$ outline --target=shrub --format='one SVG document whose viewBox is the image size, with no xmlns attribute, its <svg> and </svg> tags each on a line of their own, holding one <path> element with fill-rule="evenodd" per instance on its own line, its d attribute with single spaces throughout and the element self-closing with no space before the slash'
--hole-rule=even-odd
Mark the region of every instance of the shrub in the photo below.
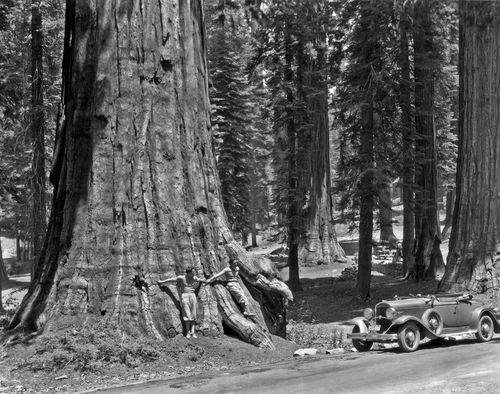
<svg viewBox="0 0 500 394">
<path fill-rule="evenodd" d="M 337 348 L 344 348 L 349 346 L 346 335 L 346 333 L 340 326 L 334 326 L 333 328 L 319 327 L 312 324 L 300 321 L 290 321 L 288 325 L 287 334 L 287 339 L 292 341 L 302 347 L 316 347 Z"/>
</svg>

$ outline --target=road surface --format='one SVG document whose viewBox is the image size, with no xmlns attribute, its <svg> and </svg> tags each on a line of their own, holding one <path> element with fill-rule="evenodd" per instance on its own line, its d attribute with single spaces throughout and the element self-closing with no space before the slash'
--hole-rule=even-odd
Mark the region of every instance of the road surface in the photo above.
<svg viewBox="0 0 500 394">
<path fill-rule="evenodd" d="M 500 337 L 496 336 L 491 343 L 478 343 L 474 340 L 461 340 L 441 346 L 430 344 L 423 345 L 416 353 L 402 353 L 397 349 L 390 349 L 365 353 L 348 353 L 341 355 L 296 360 L 286 363 L 216 374 L 207 374 L 194 377 L 184 377 L 98 391 L 98 393 L 115 394 L 151 394 L 232 393 L 243 394 L 247 393 L 270 394 L 282 393 L 286 394 L 341 393 L 489 393 L 500 393 Z"/>
</svg>

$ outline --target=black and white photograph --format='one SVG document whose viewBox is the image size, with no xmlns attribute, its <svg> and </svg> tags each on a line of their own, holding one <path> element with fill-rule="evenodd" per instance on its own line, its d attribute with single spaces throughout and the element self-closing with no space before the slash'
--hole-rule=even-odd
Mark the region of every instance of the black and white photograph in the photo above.
<svg viewBox="0 0 500 394">
<path fill-rule="evenodd" d="M 500 392 L 500 0 L 0 0 L 0 393 L 151 394 L 402 394 L 488 394 Z"/>
</svg>

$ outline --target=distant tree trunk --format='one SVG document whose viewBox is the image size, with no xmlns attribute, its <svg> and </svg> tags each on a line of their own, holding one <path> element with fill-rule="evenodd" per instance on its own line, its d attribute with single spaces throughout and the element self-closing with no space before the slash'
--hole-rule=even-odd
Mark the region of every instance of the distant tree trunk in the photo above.
<svg viewBox="0 0 500 394">
<path fill-rule="evenodd" d="M 292 68 L 293 64 L 292 41 L 289 23 L 285 22 L 284 38 L 286 67 L 284 75 L 285 82 L 288 86 L 286 91 L 287 109 L 286 131 L 288 148 L 287 157 L 288 194 L 287 201 L 287 234 L 288 252 L 289 286 L 292 291 L 300 291 L 299 262 L 298 250 L 300 239 L 300 229 L 301 225 L 300 210 L 300 202 L 298 194 L 298 173 L 297 158 L 298 152 L 297 133 L 294 112 L 294 104 L 295 100 L 291 85 L 295 82 Z"/>
<path fill-rule="evenodd" d="M 252 247 L 256 247 L 258 246 L 257 239 L 257 235 L 256 216 L 256 208 L 254 207 L 251 212 L 251 245 Z"/>
<path fill-rule="evenodd" d="M 32 162 L 31 186 L 32 198 L 32 231 L 33 253 L 35 259 L 39 257 L 42 248 L 46 230 L 45 175 L 45 131 L 43 85 L 43 42 L 42 19 L 40 7 L 40 0 L 33 0 L 31 10 L 32 15 L 31 26 L 31 31 L 32 35 L 31 42 L 31 85 L 32 89 L 31 100 L 31 134 L 33 151 Z M 31 273 L 33 278 L 33 269 Z"/>
<path fill-rule="evenodd" d="M 3 252 L 1 240 L 1 231 L 0 234 L 0 287 L 2 282 L 8 281 L 8 275 L 3 258 Z M 0 289 L 0 302 L 1 300 L 1 287 Z M 2 304 L 0 303 L 0 305 L 4 305 Z"/>
<path fill-rule="evenodd" d="M 204 333 L 221 334 L 224 324 L 246 341 L 262 347 L 274 348 L 268 332 L 283 335 L 286 321 L 286 300 L 292 298 L 289 289 L 278 279 L 271 263 L 265 260 L 253 261 L 231 234 L 222 205 L 219 182 L 209 129 L 209 116 L 206 47 L 201 0 L 149 0 L 122 2 L 119 7 L 115 1 L 68 0 L 66 4 L 66 26 L 63 74 L 64 121 L 57 135 L 54 162 L 50 178 L 54 185 L 53 203 L 47 236 L 35 273 L 35 279 L 10 325 L 11 333 L 42 329 L 57 330 L 60 323 L 70 320 L 92 327 L 102 321 L 117 327 L 122 335 L 139 335 L 162 339 L 183 333 L 178 294 L 169 288 L 163 293 L 156 284 L 157 280 L 184 272 L 186 265 L 195 266 L 199 275 L 207 277 L 221 270 L 231 258 L 239 258 L 241 272 L 256 315 L 255 322 L 245 318 L 223 284 L 202 286 L 199 293 L 201 315 L 199 326 Z"/>
<path fill-rule="evenodd" d="M 434 60 L 433 55 L 434 51 L 432 33 L 431 10 L 431 0 L 419 0 L 415 2 L 414 21 L 415 97 L 416 156 L 416 180 L 415 221 L 416 229 L 415 252 L 415 268 L 417 280 L 435 276 L 437 272 L 444 270 L 444 261 L 440 250 L 441 236 L 437 205 L 437 158 L 435 142 L 436 135 L 434 124 Z"/>
<path fill-rule="evenodd" d="M 358 62 L 359 76 L 362 86 L 360 94 L 362 93 L 360 109 L 360 140 L 359 157 L 361 171 L 358 192 L 360 200 L 358 258 L 357 289 L 357 297 L 366 303 L 370 298 L 371 273 L 372 263 L 373 233 L 374 199 L 376 195 L 374 155 L 374 110 L 373 63 L 377 62 L 380 48 L 378 42 L 370 39 L 370 32 L 372 24 L 370 23 L 372 2 L 367 2 L 361 9 L 359 32 L 360 36 L 360 53 Z"/>
<path fill-rule="evenodd" d="M 403 239 L 402 243 L 403 263 L 403 273 L 405 277 L 410 276 L 410 270 L 414 271 L 414 253 L 415 227 L 414 196 L 414 130 L 412 122 L 411 95 L 410 62 L 408 35 L 411 28 L 409 12 L 409 7 L 405 7 L 405 2 L 403 2 L 401 11 L 400 22 L 400 51 L 399 55 L 400 79 L 400 93 L 399 104 L 401 109 L 402 135 L 402 153 L 403 158 L 401 179 L 402 179 L 403 224 Z"/>
<path fill-rule="evenodd" d="M 390 245 L 395 247 L 397 243 L 397 239 L 394 234 L 393 227 L 392 197 L 392 187 L 390 179 L 385 179 L 385 182 L 383 182 L 383 186 L 379 189 L 379 209 L 380 231 L 380 241 L 389 243 Z"/>
<path fill-rule="evenodd" d="M 16 257 L 17 261 L 21 261 L 22 257 L 22 253 L 20 241 L 20 236 L 19 233 L 16 237 Z"/>
<path fill-rule="evenodd" d="M 316 59 L 308 59 L 307 64 L 308 69 L 305 76 L 305 84 L 309 94 L 304 94 L 304 99 L 310 119 L 310 146 L 306 148 L 308 159 L 309 169 L 304 177 L 304 189 L 309 189 L 305 222 L 304 234 L 299 245 L 299 258 L 300 264 L 307 265 L 326 264 L 336 262 L 346 262 L 347 258 L 342 248 L 339 244 L 333 224 L 333 201 L 330 193 L 331 185 L 328 112 L 328 89 L 326 77 L 326 56 L 323 49 L 327 46 L 321 41 L 318 46 Z"/>
<path fill-rule="evenodd" d="M 248 232 L 246 230 L 242 230 L 241 233 L 241 240 L 242 246 L 246 247 L 248 244 Z"/>
<path fill-rule="evenodd" d="M 249 196 L 250 206 L 250 218 L 251 244 L 252 247 L 258 247 L 257 240 L 257 214 L 258 206 L 257 201 L 259 190 L 255 185 L 257 181 L 257 177 L 253 176 L 251 180 L 250 192 Z"/>
<path fill-rule="evenodd" d="M 459 291 L 468 290 L 483 292 L 494 289 L 498 293 L 500 286 L 500 108 L 500 71 L 498 66 L 500 62 L 500 3 L 495 1 L 461 1 L 460 6 L 459 65 L 460 86 L 459 91 L 459 149 L 458 154 L 456 197 L 446 270 L 439 289 Z"/>
<path fill-rule="evenodd" d="M 361 137 L 361 153 L 363 164 L 363 171 L 360 182 L 360 218 L 359 231 L 357 292 L 360 299 L 366 301 L 370 298 L 371 269 L 372 265 L 373 225 L 374 195 L 374 189 L 373 146 L 374 146 L 373 135 L 373 105 L 371 101 L 371 90 L 366 93 L 367 101 L 362 103 L 361 112 L 361 120 L 362 124 Z"/>
<path fill-rule="evenodd" d="M 446 210 L 444 227 L 442 231 L 442 236 L 445 240 L 446 239 L 448 235 L 448 233 L 451 228 L 453 217 L 453 213 L 455 201 L 455 189 L 452 189 L 447 191 L 446 198 L 446 206 L 445 210 Z"/>
</svg>

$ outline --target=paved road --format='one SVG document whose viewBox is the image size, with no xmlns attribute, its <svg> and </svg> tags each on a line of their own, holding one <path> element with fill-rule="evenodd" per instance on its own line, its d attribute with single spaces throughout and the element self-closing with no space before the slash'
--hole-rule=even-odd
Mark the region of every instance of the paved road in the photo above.
<svg viewBox="0 0 500 394">
<path fill-rule="evenodd" d="M 398 350 L 394 349 L 364 353 L 350 353 L 340 356 L 327 356 L 317 359 L 303 359 L 277 365 L 230 372 L 222 374 L 204 375 L 192 378 L 179 378 L 101 391 L 98 393 L 116 394 L 120 393 L 149 394 L 234 393 L 283 394 L 345 393 L 500 393 L 500 337 L 496 336 L 492 342 L 479 344 L 474 340 L 462 340 L 442 346 L 427 344 L 414 353 L 402 353 Z"/>
</svg>

